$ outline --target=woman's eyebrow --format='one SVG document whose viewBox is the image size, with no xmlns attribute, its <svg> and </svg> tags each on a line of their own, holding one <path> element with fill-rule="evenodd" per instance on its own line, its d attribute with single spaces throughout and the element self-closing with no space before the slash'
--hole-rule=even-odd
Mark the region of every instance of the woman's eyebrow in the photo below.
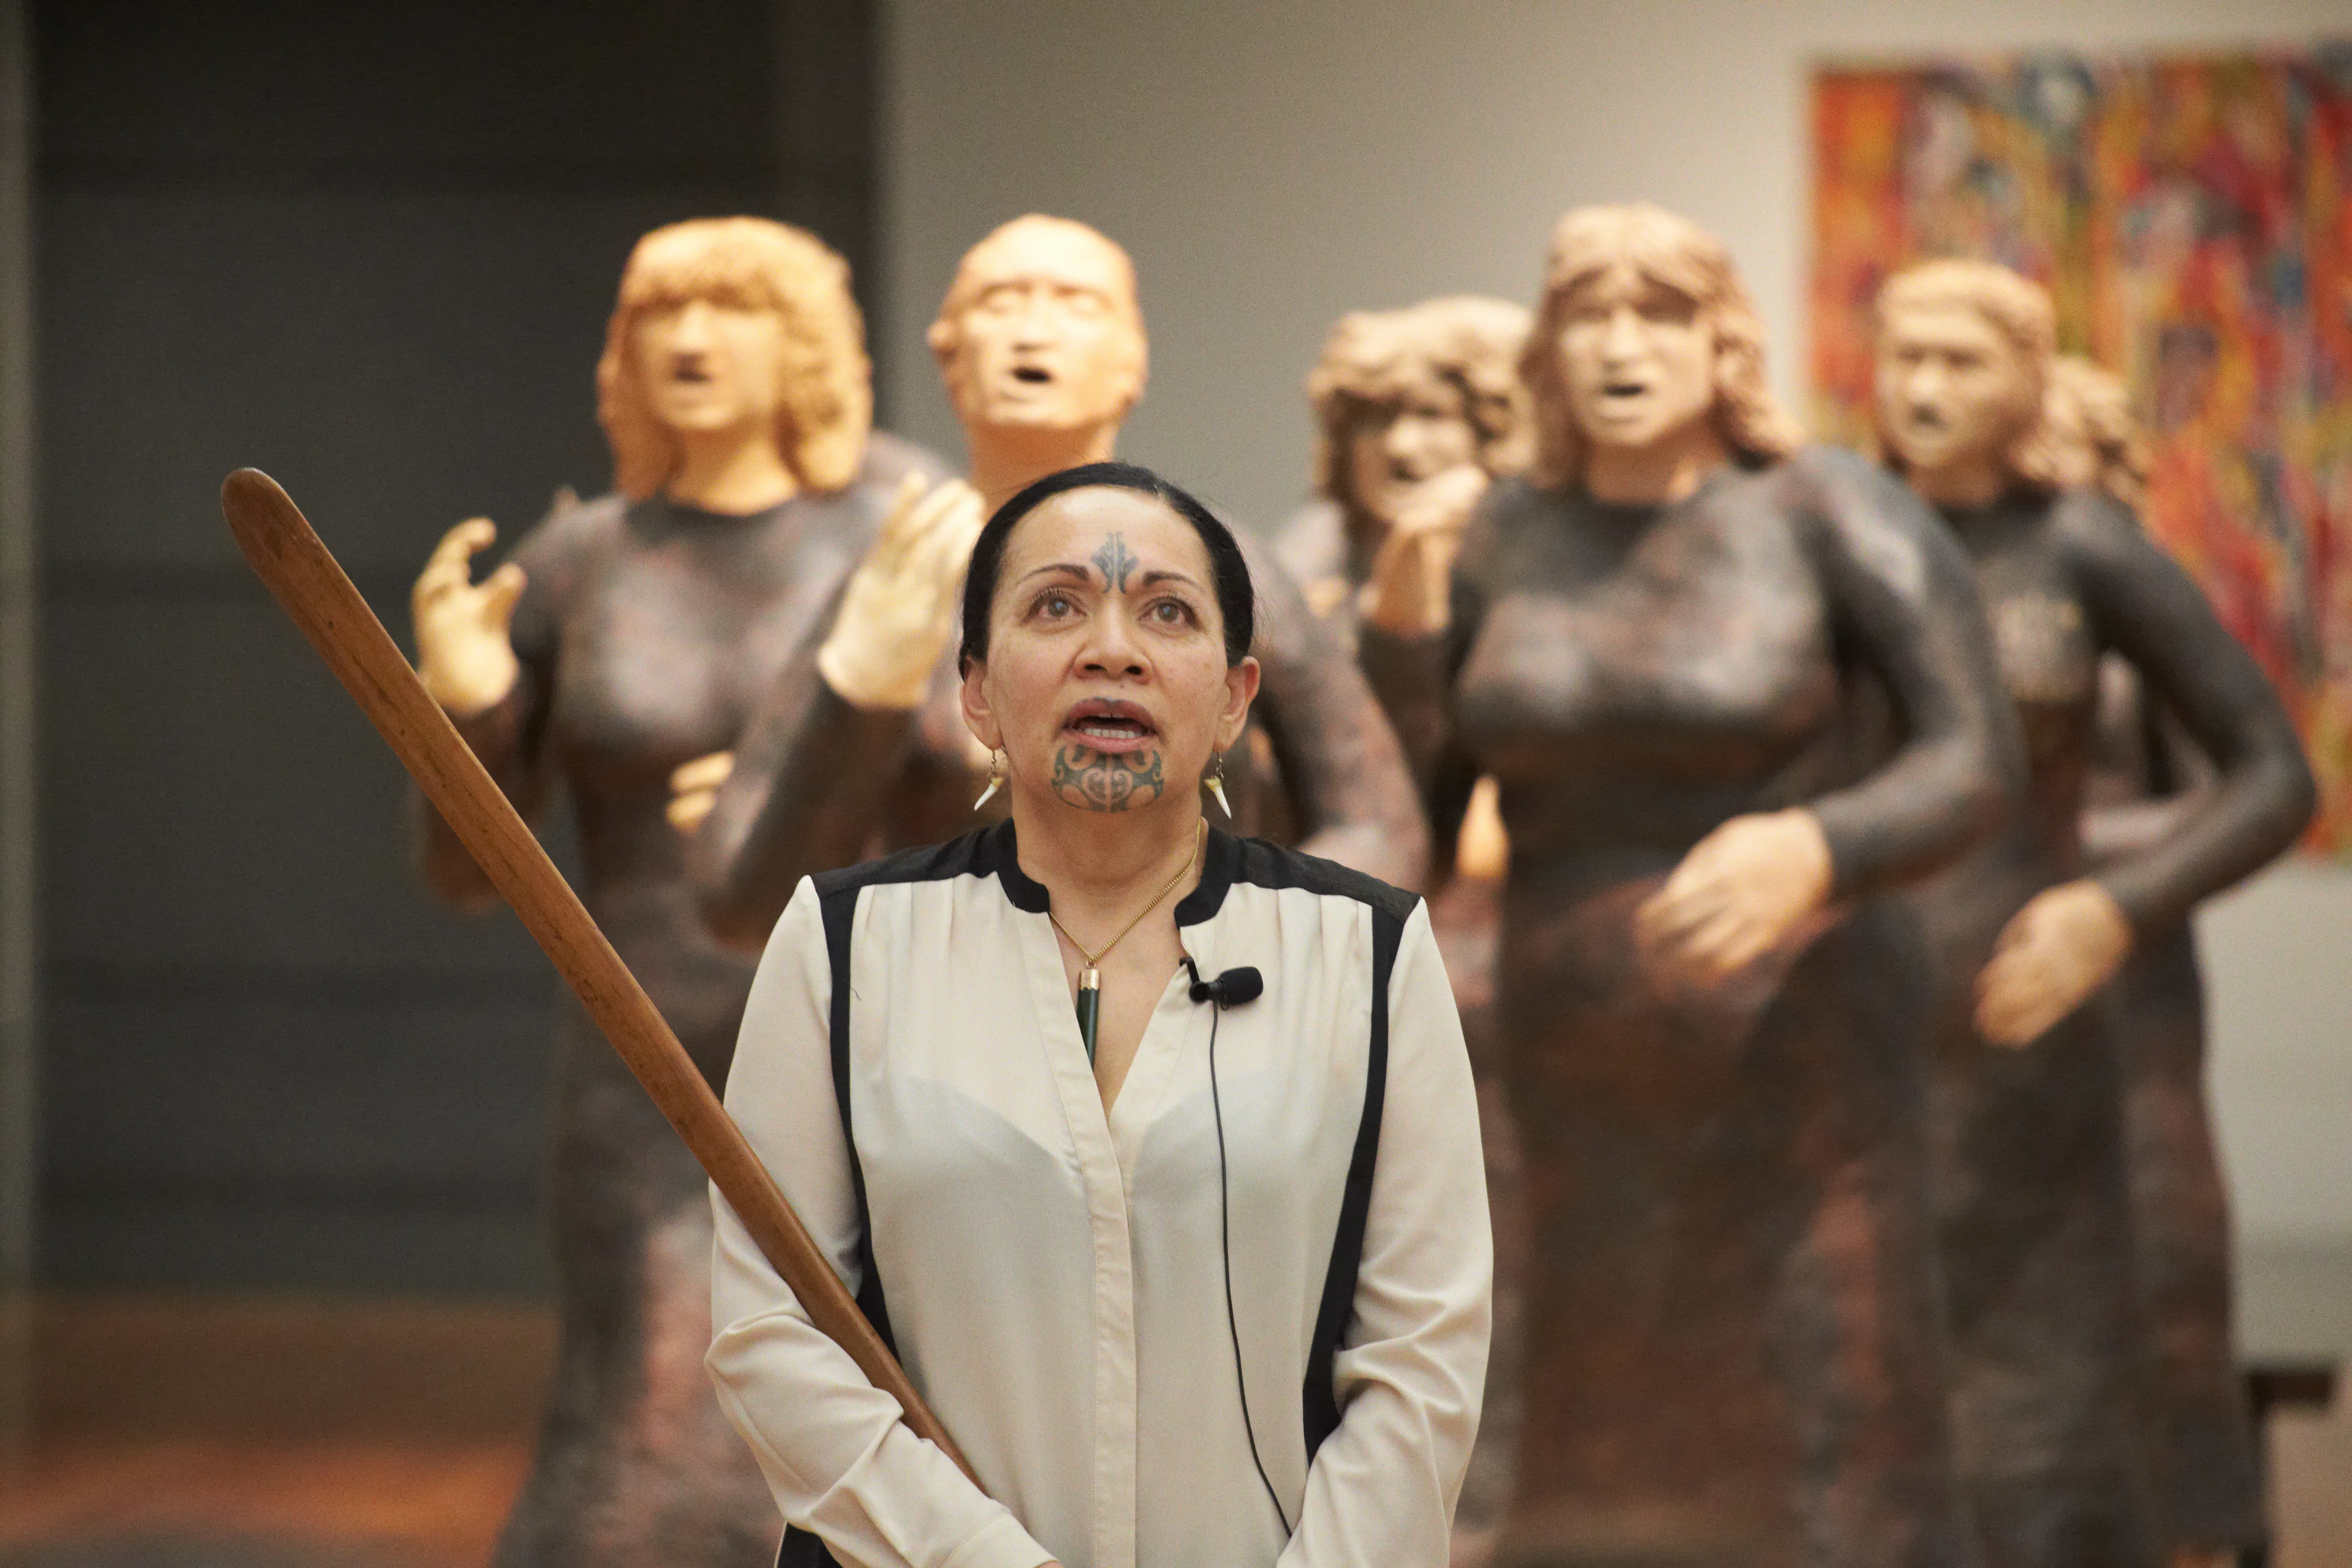
<svg viewBox="0 0 2352 1568">
<path fill-rule="evenodd" d="M 1166 583 L 1178 583 L 1199 589 L 1200 584 L 1184 572 L 1170 569 L 1146 571 L 1139 579 L 1142 585 L 1150 586 Z"/>
<path fill-rule="evenodd" d="M 1094 579 L 1092 572 L 1086 564 L 1064 562 L 1044 564 L 1024 574 L 1019 581 L 1025 582 L 1036 576 L 1055 574 L 1064 574 L 1091 584 Z"/>
</svg>

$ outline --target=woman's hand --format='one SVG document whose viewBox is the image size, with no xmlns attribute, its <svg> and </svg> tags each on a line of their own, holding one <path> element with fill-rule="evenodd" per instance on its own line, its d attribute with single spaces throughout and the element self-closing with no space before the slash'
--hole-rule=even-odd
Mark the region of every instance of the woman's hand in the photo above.
<svg viewBox="0 0 2352 1568">
<path fill-rule="evenodd" d="M 1657 972 L 1707 985 L 1725 979 L 1786 941 L 1803 921 L 1827 905 L 1834 874 L 1830 850 L 1817 819 L 1807 810 L 1798 808 L 1733 817 L 1694 845 L 1662 887 L 1635 910 L 1635 940 L 1644 961 Z"/>
<path fill-rule="evenodd" d="M 1433 478 L 1394 521 L 1376 556 L 1360 609 L 1366 622 L 1399 637 L 1423 637 L 1444 631 L 1450 621 L 1450 574 L 1467 521 L 1490 482 L 1484 471 L 1465 463 Z"/>
<path fill-rule="evenodd" d="M 714 807 L 717 793 L 731 773 L 735 760 L 732 751 L 722 751 L 694 759 L 676 768 L 668 779 L 673 796 L 666 807 L 666 818 L 683 836 L 691 836 Z"/>
<path fill-rule="evenodd" d="M 967 483 L 950 479 L 925 492 L 923 479 L 910 474 L 903 482 L 877 541 L 851 577 L 837 620 L 817 654 L 818 671 L 841 698 L 862 710 L 912 710 L 919 707 L 956 625 L 958 603 L 972 547 L 986 520 L 981 497 Z"/>
<path fill-rule="evenodd" d="M 2096 880 L 2083 879 L 2048 889 L 2026 903 L 2007 923 L 1997 941 L 1994 955 L 1978 978 L 1976 1020 L 1980 1034 L 1992 1044 L 2012 1047 L 2026 1046 L 2072 1013 L 2116 974 L 2135 944 L 2131 924 L 2113 898 Z"/>
<path fill-rule="evenodd" d="M 509 637 L 514 608 L 527 581 L 521 566 L 509 561 L 478 585 L 471 581 L 471 557 L 496 540 L 495 525 L 487 518 L 473 518 L 449 530 L 437 544 L 412 589 L 412 615 L 418 652 L 417 669 L 426 689 L 454 719 L 467 719 L 497 705 L 513 686 L 520 670 Z"/>
</svg>

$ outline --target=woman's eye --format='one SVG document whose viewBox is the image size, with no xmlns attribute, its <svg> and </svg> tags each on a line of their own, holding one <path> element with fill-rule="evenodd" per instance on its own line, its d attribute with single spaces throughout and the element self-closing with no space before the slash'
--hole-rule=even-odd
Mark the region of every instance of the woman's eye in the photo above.
<svg viewBox="0 0 2352 1568">
<path fill-rule="evenodd" d="M 1050 591 L 1039 596 L 1034 606 L 1034 613 L 1048 618 L 1066 618 L 1076 612 L 1076 605 L 1070 595 L 1060 591 Z"/>
<path fill-rule="evenodd" d="M 1150 608 L 1150 613 L 1155 620 L 1163 625 L 1174 626 L 1187 624 L 1192 619 L 1191 607 L 1181 601 L 1170 599 L 1157 602 Z"/>
</svg>

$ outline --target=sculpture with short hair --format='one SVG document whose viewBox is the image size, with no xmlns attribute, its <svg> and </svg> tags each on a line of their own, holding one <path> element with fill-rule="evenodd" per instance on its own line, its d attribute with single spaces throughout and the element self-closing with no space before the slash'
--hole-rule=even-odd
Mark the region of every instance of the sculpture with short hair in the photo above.
<svg viewBox="0 0 2352 1568">
<path fill-rule="evenodd" d="M 937 315 L 926 332 L 926 342 L 953 388 L 956 361 L 961 348 L 961 318 L 978 300 L 984 286 L 983 264 L 998 247 L 1025 231 L 1038 229 L 1058 231 L 1091 243 L 1114 260 L 1122 283 L 1114 303 L 1130 327 L 1135 358 L 1128 369 L 1133 377 L 1115 416 L 1121 420 L 1142 394 L 1148 371 L 1148 342 L 1140 311 L 1132 261 L 1124 248 L 1088 225 L 1075 220 L 1032 213 L 1002 224 L 968 250 L 958 265 Z"/>
</svg>

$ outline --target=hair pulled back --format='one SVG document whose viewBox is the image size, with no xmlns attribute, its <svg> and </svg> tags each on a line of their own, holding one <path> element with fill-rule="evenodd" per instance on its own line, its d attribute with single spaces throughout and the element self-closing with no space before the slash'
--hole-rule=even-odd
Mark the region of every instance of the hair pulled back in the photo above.
<svg viewBox="0 0 2352 1568">
<path fill-rule="evenodd" d="M 1122 462 L 1097 462 L 1061 470 L 1036 480 L 1005 501 L 988 521 L 975 542 L 965 583 L 959 663 L 962 670 L 987 659 L 991 613 L 1009 537 L 1022 519 L 1047 499 L 1079 489 L 1104 487 L 1126 489 L 1151 497 L 1177 512 L 1199 535 L 1210 559 L 1213 589 L 1223 625 L 1223 644 L 1229 668 L 1248 655 L 1254 637 L 1254 592 L 1246 562 L 1231 530 L 1192 495 L 1148 468 Z"/>
</svg>

